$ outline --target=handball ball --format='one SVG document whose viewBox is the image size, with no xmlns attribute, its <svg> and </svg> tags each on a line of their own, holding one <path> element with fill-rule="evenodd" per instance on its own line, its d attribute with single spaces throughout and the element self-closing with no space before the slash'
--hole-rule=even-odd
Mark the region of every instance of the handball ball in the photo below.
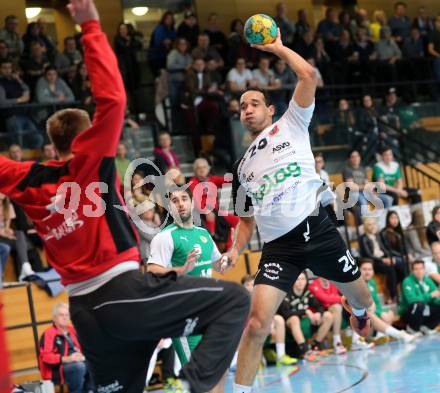
<svg viewBox="0 0 440 393">
<path fill-rule="evenodd" d="M 244 29 L 244 34 L 249 44 L 253 44 L 262 45 L 269 44 L 274 42 L 277 36 L 277 26 L 274 20 L 270 16 L 263 14 L 257 14 L 252 16 L 246 21 Z"/>
</svg>

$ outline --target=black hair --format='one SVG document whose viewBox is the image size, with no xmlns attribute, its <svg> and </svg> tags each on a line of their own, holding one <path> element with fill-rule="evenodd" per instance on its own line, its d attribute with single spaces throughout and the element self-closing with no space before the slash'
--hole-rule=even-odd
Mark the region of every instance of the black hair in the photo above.
<svg viewBox="0 0 440 393">
<path fill-rule="evenodd" d="M 361 267 L 365 264 L 371 264 L 374 268 L 374 261 L 372 259 L 368 258 L 361 258 L 359 262 L 359 267 Z"/>
<path fill-rule="evenodd" d="M 360 155 L 360 153 L 358 149 L 352 148 L 354 149 L 350 149 L 347 155 L 348 158 L 350 158 L 353 153 L 356 152 Z"/>
<path fill-rule="evenodd" d="M 257 87 L 253 87 L 246 90 L 244 94 L 248 92 L 253 91 L 258 92 L 262 94 L 264 98 L 264 101 L 267 107 L 268 106 L 273 105 L 272 101 L 267 91 Z"/>
<path fill-rule="evenodd" d="M 193 194 L 190 188 L 188 187 L 184 188 L 176 185 L 173 185 L 169 187 L 168 193 L 168 197 L 171 202 L 171 197 L 172 193 L 180 191 L 184 192 L 188 195 L 191 200 L 193 200 Z"/>
<path fill-rule="evenodd" d="M 411 270 L 413 270 L 415 265 L 420 264 L 424 265 L 425 267 L 425 262 L 423 260 L 419 259 L 414 261 L 413 261 L 411 265 Z"/>
<path fill-rule="evenodd" d="M 390 148 L 392 147 L 386 146 L 381 149 L 380 150 L 380 155 L 382 155 L 386 152 L 393 149 Z"/>
</svg>

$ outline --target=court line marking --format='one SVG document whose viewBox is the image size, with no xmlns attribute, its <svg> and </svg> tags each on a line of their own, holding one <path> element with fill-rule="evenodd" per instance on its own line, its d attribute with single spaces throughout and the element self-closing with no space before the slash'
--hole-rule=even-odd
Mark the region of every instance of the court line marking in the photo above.
<svg viewBox="0 0 440 393">
<path fill-rule="evenodd" d="M 362 377 L 357 381 L 352 384 L 348 387 L 343 389 L 336 392 L 334 393 L 340 393 L 345 392 L 353 388 L 363 382 L 368 376 L 369 375 L 368 370 L 362 368 L 358 366 L 348 364 L 328 363 L 321 363 L 318 365 L 323 366 L 344 366 L 344 367 L 356 369 L 362 372 Z"/>
</svg>

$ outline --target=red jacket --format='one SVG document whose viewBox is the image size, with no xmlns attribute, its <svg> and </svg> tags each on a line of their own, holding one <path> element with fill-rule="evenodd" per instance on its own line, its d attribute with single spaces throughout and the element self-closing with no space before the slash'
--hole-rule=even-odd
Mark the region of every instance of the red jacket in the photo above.
<svg viewBox="0 0 440 393">
<path fill-rule="evenodd" d="M 117 205 L 124 206 L 124 202 L 119 190 L 119 181 L 117 177 L 114 159 L 122 128 L 126 103 L 126 97 L 116 58 L 98 21 L 88 21 L 82 25 L 85 63 L 89 72 L 96 109 L 91 127 L 80 134 L 74 139 L 71 149 L 74 156 L 69 162 L 50 161 L 44 165 L 32 162 L 16 162 L 0 156 L 0 192 L 5 194 L 22 206 L 29 217 L 34 221 L 37 232 L 44 241 L 48 261 L 61 275 L 63 284 L 77 283 L 95 277 L 123 261 L 140 260 L 137 247 L 138 237 L 126 212 L 113 206 Z M 70 218 L 53 210 L 53 202 L 59 186 L 66 182 L 75 182 L 77 192 L 70 192 L 65 199 L 72 203 L 74 211 Z M 90 217 L 90 212 L 103 211 L 95 217 Z M 105 183 L 104 189 L 98 188 L 97 182 Z M 78 199 L 78 208 L 74 208 L 76 196 Z"/>
<path fill-rule="evenodd" d="M 44 332 L 40 340 L 40 351 L 39 364 L 41 375 L 44 380 L 51 380 L 56 384 L 64 384 L 63 365 L 60 357 L 68 355 L 68 342 L 62 331 L 54 325 Z M 69 333 L 76 348 L 81 349 L 75 331 L 73 327 L 68 327 Z"/>
<path fill-rule="evenodd" d="M 319 301 L 326 309 L 335 304 L 341 304 L 341 295 L 335 285 L 329 282 L 329 288 L 324 288 L 321 283 L 319 279 L 317 278 L 310 283 L 308 287 L 310 291 Z"/>
<path fill-rule="evenodd" d="M 218 190 L 222 188 L 223 185 L 231 182 L 232 181 L 227 181 L 221 176 L 209 176 L 203 181 L 199 180 L 199 178 L 195 177 L 191 178 L 188 184 L 190 189 L 193 194 L 193 198 L 195 202 L 194 205 L 198 210 L 208 208 L 210 211 L 218 209 Z M 212 183 L 216 188 L 217 193 L 211 192 L 211 189 L 206 185 L 206 187 L 198 186 L 199 184 L 203 184 L 207 184 Z M 197 190 L 193 191 L 197 188 Z"/>
</svg>

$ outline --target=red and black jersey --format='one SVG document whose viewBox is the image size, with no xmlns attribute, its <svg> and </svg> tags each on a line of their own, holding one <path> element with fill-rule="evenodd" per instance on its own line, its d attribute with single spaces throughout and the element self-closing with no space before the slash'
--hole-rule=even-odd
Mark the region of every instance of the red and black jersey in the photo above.
<svg viewBox="0 0 440 393">
<path fill-rule="evenodd" d="M 63 366 L 61 358 L 69 355 L 68 350 L 69 346 L 66 337 L 63 332 L 54 325 L 44 332 L 40 340 L 40 348 L 39 365 L 42 378 L 46 380 L 51 380 L 56 384 L 64 384 Z M 81 348 L 77 338 L 76 333 L 72 326 L 67 328 L 71 339 L 75 347 L 81 351 Z"/>
<path fill-rule="evenodd" d="M 126 94 L 116 58 L 98 21 L 89 21 L 82 24 L 84 53 L 84 58 L 90 77 L 93 96 L 96 103 L 96 110 L 91 127 L 78 135 L 73 141 L 71 150 L 74 156 L 70 161 L 50 161 L 44 165 L 39 163 L 29 162 L 19 163 L 0 156 L 0 191 L 22 206 L 28 216 L 34 221 L 37 232 L 44 241 L 48 261 L 61 275 L 63 284 L 77 283 L 95 277 L 123 261 L 140 260 L 137 246 L 138 238 L 127 213 L 116 206 L 126 206 L 119 191 L 119 181 L 117 177 L 114 159 L 123 124 L 126 101 Z M 62 184 L 70 189 L 68 196 L 70 203 L 77 198 L 78 205 L 70 204 L 74 211 L 69 215 L 61 214 L 53 209 L 56 192 Z M 98 187 L 98 183 L 103 183 L 103 187 Z"/>
</svg>

